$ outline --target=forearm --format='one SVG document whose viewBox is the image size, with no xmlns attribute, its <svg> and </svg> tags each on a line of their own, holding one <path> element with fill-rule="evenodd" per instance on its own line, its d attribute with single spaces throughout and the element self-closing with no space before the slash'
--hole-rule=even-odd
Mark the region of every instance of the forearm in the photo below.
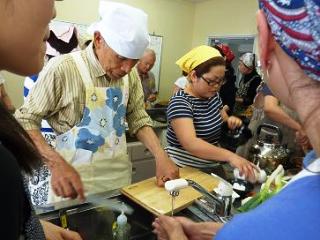
<svg viewBox="0 0 320 240">
<path fill-rule="evenodd" d="M 271 119 L 288 127 L 296 131 L 300 130 L 301 127 L 299 123 L 293 119 L 280 108 L 281 107 L 276 106 L 271 109 L 268 108 L 264 110 L 265 114 Z"/>
<path fill-rule="evenodd" d="M 200 158 L 208 160 L 219 161 L 228 162 L 232 156 L 235 154 L 225 149 L 215 146 L 199 138 L 195 138 L 193 139 L 189 139 L 188 143 L 183 145 L 183 148 L 193 155 Z"/>
<path fill-rule="evenodd" d="M 141 128 L 140 128 L 137 133 L 136 136 L 138 139 L 140 141 L 146 146 L 148 150 L 152 153 L 156 160 L 162 156 L 166 155 L 166 154 L 162 147 L 158 138 L 153 130 L 150 126 L 145 126 Z"/>
<path fill-rule="evenodd" d="M 38 150 L 43 157 L 46 164 L 47 164 L 50 169 L 55 165 L 56 161 L 60 161 L 59 160 L 63 161 L 63 158 L 58 154 L 60 153 L 56 152 L 52 147 L 51 148 L 44 138 L 39 130 L 27 130 L 28 133 L 34 142 Z"/>
</svg>

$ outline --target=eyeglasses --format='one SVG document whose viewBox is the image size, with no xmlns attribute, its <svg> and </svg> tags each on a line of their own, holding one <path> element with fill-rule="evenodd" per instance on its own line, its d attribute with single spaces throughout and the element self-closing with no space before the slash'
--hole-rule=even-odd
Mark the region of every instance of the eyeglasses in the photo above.
<svg viewBox="0 0 320 240">
<path fill-rule="evenodd" d="M 218 77 L 219 81 L 215 81 L 206 79 L 205 77 L 201 76 L 201 77 L 208 85 L 209 86 L 221 87 L 225 82 L 225 78 L 223 77 L 224 78 L 219 78 Z"/>
</svg>

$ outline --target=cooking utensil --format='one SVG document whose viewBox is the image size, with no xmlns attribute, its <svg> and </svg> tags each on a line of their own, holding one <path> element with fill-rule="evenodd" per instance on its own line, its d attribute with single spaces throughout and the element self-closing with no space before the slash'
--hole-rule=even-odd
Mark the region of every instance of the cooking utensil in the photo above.
<svg viewBox="0 0 320 240">
<path fill-rule="evenodd" d="M 282 141 L 282 133 L 280 129 L 276 126 L 269 124 L 261 124 L 257 129 L 257 142 L 250 149 L 251 156 L 248 158 L 256 164 L 259 163 L 259 167 L 264 170 L 269 174 L 276 169 L 279 164 L 284 165 L 287 160 L 288 162 L 290 151 L 283 145 L 281 145 Z M 265 130 L 265 136 L 263 139 L 260 135 L 262 129 L 273 131 L 271 133 Z"/>
</svg>

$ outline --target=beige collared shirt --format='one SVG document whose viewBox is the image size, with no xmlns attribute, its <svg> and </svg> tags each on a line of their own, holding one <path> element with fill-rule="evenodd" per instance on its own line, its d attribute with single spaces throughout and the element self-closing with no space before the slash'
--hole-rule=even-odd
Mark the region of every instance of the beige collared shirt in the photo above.
<svg viewBox="0 0 320 240">
<path fill-rule="evenodd" d="M 42 119 L 46 119 L 58 135 L 59 134 L 66 132 L 80 122 L 85 104 L 85 87 L 75 63 L 71 55 L 67 54 L 51 59 L 41 72 L 36 83 L 30 92 L 23 105 L 16 111 L 15 116 L 25 130 L 30 130 L 39 129 L 41 124 Z M 130 133 L 134 134 L 142 127 L 147 125 L 152 127 L 152 122 L 144 108 L 144 97 L 140 79 L 134 67 L 129 74 L 129 97 L 126 117 L 128 124 Z M 99 87 L 120 87 L 123 81 L 122 79 L 116 80 L 110 80 L 107 76 L 101 65 L 95 55 L 93 47 L 91 43 L 81 54 L 88 67 L 94 86 Z"/>
</svg>

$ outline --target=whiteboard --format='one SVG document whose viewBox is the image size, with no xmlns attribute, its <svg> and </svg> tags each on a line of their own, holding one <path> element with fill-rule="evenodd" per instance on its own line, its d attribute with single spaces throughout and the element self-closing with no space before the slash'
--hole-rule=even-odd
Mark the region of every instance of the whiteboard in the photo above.
<svg viewBox="0 0 320 240">
<path fill-rule="evenodd" d="M 150 35 L 150 42 L 148 48 L 149 48 L 155 51 L 156 57 L 156 61 L 151 71 L 154 75 L 155 77 L 155 82 L 157 91 L 159 91 L 160 77 L 161 58 L 162 46 L 162 41 L 163 37 L 162 36 L 154 35 Z"/>
</svg>

